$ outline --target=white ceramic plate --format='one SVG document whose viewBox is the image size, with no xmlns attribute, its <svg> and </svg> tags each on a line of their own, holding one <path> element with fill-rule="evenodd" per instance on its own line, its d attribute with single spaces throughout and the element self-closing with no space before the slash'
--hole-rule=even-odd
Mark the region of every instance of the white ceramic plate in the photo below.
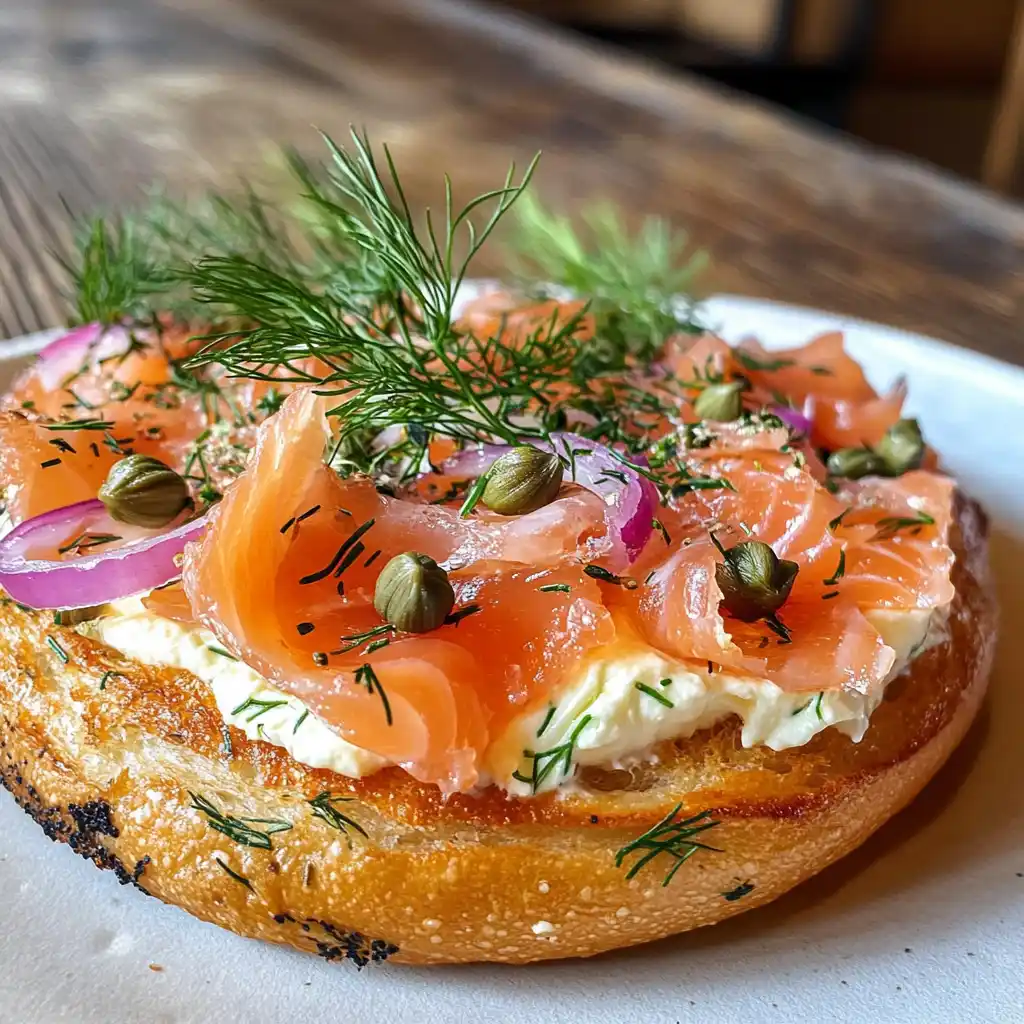
<svg viewBox="0 0 1024 1024">
<path fill-rule="evenodd" d="M 0 1023 L 9 1024 L 144 1022 L 150 1024 L 246 1021 L 365 1024 L 502 1021 L 536 1024 L 577 1021 L 599 1024 L 756 1021 L 1024 1021 L 1024 702 L 1020 670 L 1011 663 L 1016 629 L 1024 625 L 1024 371 L 922 337 L 833 315 L 723 295 L 708 302 L 705 316 L 731 340 L 753 332 L 774 348 L 801 342 L 822 329 L 846 328 L 850 347 L 879 388 L 906 372 L 910 381 L 909 410 L 967 488 L 986 504 L 994 523 L 993 552 L 1003 603 L 1005 636 L 987 709 L 951 762 L 913 805 L 849 857 L 775 903 L 710 929 L 592 960 L 509 968 L 490 966 L 416 969 L 376 964 L 364 971 L 236 937 L 137 893 L 45 837 L 5 794 L 0 794 Z"/>
</svg>

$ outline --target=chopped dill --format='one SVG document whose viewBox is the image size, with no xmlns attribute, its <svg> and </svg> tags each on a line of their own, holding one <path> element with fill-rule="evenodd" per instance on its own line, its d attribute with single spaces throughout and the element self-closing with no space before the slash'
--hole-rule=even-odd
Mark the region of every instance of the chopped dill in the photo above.
<svg viewBox="0 0 1024 1024">
<path fill-rule="evenodd" d="M 369 694 L 375 694 L 381 699 L 387 725 L 391 727 L 393 723 L 392 710 L 387 695 L 373 668 L 369 663 L 365 663 L 355 671 L 355 681 L 357 685 L 364 686 Z"/>
<path fill-rule="evenodd" d="M 837 516 L 828 523 L 829 530 L 833 532 L 841 526 L 846 516 L 853 510 L 853 506 L 848 506 Z"/>
<path fill-rule="evenodd" d="M 554 584 L 545 584 L 540 586 L 538 590 L 543 593 L 558 592 L 568 593 L 571 592 L 571 587 L 569 584 L 561 583 L 556 583 Z"/>
<path fill-rule="evenodd" d="M 935 519 L 926 513 L 918 512 L 915 516 L 901 517 L 885 517 L 877 521 L 876 525 L 878 529 L 871 539 L 873 541 L 890 539 L 895 536 L 901 531 L 907 530 L 916 535 L 924 525 L 935 525 Z"/>
<path fill-rule="evenodd" d="M 293 826 L 289 822 L 279 819 L 245 818 L 224 814 L 207 798 L 190 790 L 189 795 L 192 799 L 191 807 L 206 816 L 208 825 L 241 845 L 268 850 L 272 848 L 271 836 L 276 833 L 290 830 Z M 265 826 L 261 830 L 255 826 Z"/>
<path fill-rule="evenodd" d="M 66 554 L 72 551 L 80 553 L 99 546 L 122 540 L 121 535 L 105 534 L 95 534 L 84 532 L 66 544 L 57 549 L 59 554 Z"/>
<path fill-rule="evenodd" d="M 755 886 L 752 882 L 747 881 L 738 884 L 732 889 L 721 893 L 722 897 L 729 902 L 734 902 L 744 897 L 754 890 Z"/>
<path fill-rule="evenodd" d="M 674 708 L 674 703 L 662 694 L 652 687 L 638 680 L 634 685 L 637 690 L 649 696 L 660 704 L 668 708 Z M 662 680 L 662 685 L 664 685 L 669 680 Z"/>
<path fill-rule="evenodd" d="M 293 735 L 296 734 L 301 725 L 304 724 L 310 713 L 308 709 L 304 709 L 302 713 L 296 721 L 292 731 Z"/>
<path fill-rule="evenodd" d="M 536 733 L 538 739 L 544 733 L 550 724 L 556 712 L 556 708 L 554 705 L 550 705 L 547 710 L 544 718 Z"/>
<path fill-rule="evenodd" d="M 481 499 L 489 479 L 489 473 L 485 472 L 480 475 L 472 484 L 468 489 L 459 513 L 460 518 L 465 518 L 469 516 Z"/>
<path fill-rule="evenodd" d="M 51 636 L 46 635 L 46 643 L 61 661 L 62 663 L 66 664 L 70 661 L 69 656 L 57 640 Z"/>
<path fill-rule="evenodd" d="M 537 752 L 527 749 L 523 750 L 523 757 L 531 762 L 531 770 L 529 775 L 525 775 L 517 769 L 511 777 L 531 786 L 531 793 L 536 794 L 547 779 L 557 769 L 561 769 L 561 777 L 566 778 L 571 775 L 573 767 L 572 759 L 579 736 L 594 718 L 587 713 L 579 721 L 567 741 L 547 751 Z"/>
<path fill-rule="evenodd" d="M 346 802 L 352 799 L 340 796 L 334 796 L 327 790 L 308 802 L 312 809 L 313 816 L 321 820 L 330 827 L 348 835 L 350 830 L 358 833 L 365 837 L 368 836 L 366 830 L 350 817 L 340 812 L 334 805 L 340 802 Z"/>
<path fill-rule="evenodd" d="M 692 856 L 701 850 L 717 852 L 722 851 L 693 838 L 719 825 L 720 821 L 712 819 L 712 811 L 706 810 L 686 819 L 677 819 L 683 804 L 678 804 L 664 818 L 636 839 L 628 843 L 616 853 L 615 864 L 620 868 L 627 857 L 635 852 L 642 855 L 633 863 L 625 877 L 630 881 L 646 864 L 663 854 L 675 860 L 662 882 L 663 887 L 667 887 L 679 869 Z"/>
<path fill-rule="evenodd" d="M 781 644 L 788 644 L 792 643 L 792 635 L 790 630 L 782 621 L 776 613 L 772 615 L 764 617 L 763 621 L 765 622 L 766 626 L 780 638 L 777 642 Z"/>
<path fill-rule="evenodd" d="M 584 574 L 598 581 L 614 585 L 620 586 L 628 590 L 632 590 L 637 589 L 638 583 L 634 578 L 626 576 L 621 576 L 614 574 L 598 565 L 592 563 L 584 566 L 583 570 Z"/>
<path fill-rule="evenodd" d="M 76 420 L 67 420 L 41 424 L 46 429 L 53 431 L 74 431 L 78 430 L 97 431 L 107 431 L 114 426 L 113 422 L 100 419 L 80 419 Z"/>
<path fill-rule="evenodd" d="M 450 625 L 457 626 L 465 618 L 481 611 L 482 607 L 477 604 L 471 604 L 452 612 L 444 619 L 444 625 Z"/>
<path fill-rule="evenodd" d="M 322 569 L 302 577 L 299 582 L 302 586 L 321 581 L 333 573 L 336 577 L 340 576 L 365 549 L 360 539 L 364 535 L 374 526 L 375 520 L 371 518 L 360 525 L 340 546 L 328 564 Z"/>
<path fill-rule="evenodd" d="M 99 690 L 105 690 L 107 684 L 110 679 L 119 676 L 127 680 L 130 678 L 123 673 L 115 670 L 107 670 L 101 676 L 98 687 Z"/>
<path fill-rule="evenodd" d="M 218 646 L 207 645 L 207 649 L 212 653 L 232 661 L 239 661 L 236 657 L 226 650 Z"/>
<path fill-rule="evenodd" d="M 243 875 L 235 871 L 223 860 L 219 856 L 215 856 L 215 861 L 230 878 L 246 887 L 250 891 L 256 893 L 251 881 Z"/>
<path fill-rule="evenodd" d="M 274 700 L 265 700 L 249 697 L 231 711 L 232 716 L 243 715 L 247 712 L 252 712 L 246 719 L 246 723 L 251 723 L 261 716 L 276 708 L 284 706 L 288 703 L 286 699 Z"/>
<path fill-rule="evenodd" d="M 735 348 L 732 353 L 735 359 L 746 369 L 754 371 L 773 372 L 795 366 L 795 360 L 782 358 L 776 359 L 759 359 L 741 348 Z"/>
<path fill-rule="evenodd" d="M 329 653 L 339 655 L 347 653 L 365 642 L 373 641 L 378 643 L 385 635 L 394 633 L 395 627 L 389 623 L 384 623 L 379 626 L 372 627 L 364 632 L 347 635 L 341 638 L 341 647 Z M 388 636 L 388 641 L 392 637 Z"/>
<path fill-rule="evenodd" d="M 830 577 L 823 580 L 824 585 L 829 586 L 835 586 L 841 578 L 845 575 L 846 559 L 846 552 L 844 547 L 840 553 L 838 564 L 836 570 Z"/>
</svg>

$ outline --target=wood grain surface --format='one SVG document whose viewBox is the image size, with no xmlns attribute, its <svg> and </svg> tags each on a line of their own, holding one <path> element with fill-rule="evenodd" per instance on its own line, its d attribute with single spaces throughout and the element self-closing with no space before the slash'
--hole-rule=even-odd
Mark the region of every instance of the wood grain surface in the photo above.
<svg viewBox="0 0 1024 1024">
<path fill-rule="evenodd" d="M 317 152 L 314 124 L 335 134 L 355 122 L 392 145 L 416 205 L 437 200 L 442 172 L 451 172 L 461 196 L 494 185 L 512 158 L 523 161 L 543 149 L 539 186 L 546 199 L 570 209 L 593 197 L 610 197 L 636 216 L 655 212 L 686 228 L 715 258 L 704 286 L 827 308 L 905 326 L 1024 365 L 1024 213 L 1020 208 L 918 164 L 823 133 L 770 108 L 703 85 L 497 8 L 443 0 L 0 0 L 0 336 L 14 335 L 59 322 L 64 310 L 58 259 L 68 240 L 70 216 L 134 201 L 141 187 L 160 181 L 177 193 L 247 177 L 275 184 L 277 142 Z M 479 271 L 498 270 L 500 257 L 494 249 Z"/>
</svg>

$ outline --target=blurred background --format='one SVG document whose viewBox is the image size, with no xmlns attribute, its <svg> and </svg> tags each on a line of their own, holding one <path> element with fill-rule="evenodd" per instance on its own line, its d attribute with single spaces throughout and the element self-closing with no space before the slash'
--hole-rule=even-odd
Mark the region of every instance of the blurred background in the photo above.
<svg viewBox="0 0 1024 1024">
<path fill-rule="evenodd" d="M 595 200 L 611 200 L 634 225 L 649 214 L 662 218 L 713 254 L 703 290 L 767 297 L 882 320 L 1024 362 L 1024 176 L 1024 0 L 0 0 L 0 337 L 12 337 L 58 323 L 67 315 L 65 257 L 77 217 L 130 208 L 155 182 L 178 196 L 237 186 L 242 177 L 272 191 L 287 178 L 279 147 L 293 146 L 316 160 L 324 151 L 314 126 L 339 137 L 354 123 L 391 146 L 413 208 L 438 202 L 443 174 L 451 174 L 459 201 L 497 185 L 510 165 L 544 151 L 535 186 L 548 204 L 571 215 Z M 505 270 L 499 238 L 474 269 L 485 276 Z"/>
<path fill-rule="evenodd" d="M 1024 78 L 1013 66 L 1024 59 L 1024 6 L 1015 0 L 505 0 L 508 4 L 584 33 L 760 96 L 866 140 L 920 157 L 997 189 L 1020 191 L 1016 172 Z"/>
</svg>

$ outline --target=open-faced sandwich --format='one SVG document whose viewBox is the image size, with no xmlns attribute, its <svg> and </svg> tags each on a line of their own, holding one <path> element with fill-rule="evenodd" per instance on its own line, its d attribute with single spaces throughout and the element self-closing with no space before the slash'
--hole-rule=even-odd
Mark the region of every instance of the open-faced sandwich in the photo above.
<svg viewBox="0 0 1024 1024">
<path fill-rule="evenodd" d="M 607 212 L 591 223 L 596 250 L 525 196 L 517 264 L 549 283 L 486 290 L 464 303 L 466 263 L 525 186 L 524 178 L 417 232 L 396 180 L 383 181 L 365 140 L 358 136 L 322 170 L 299 165 L 307 212 L 283 225 L 256 197 L 114 225 L 98 220 L 84 238 L 75 277 L 80 325 L 47 346 L 6 395 L 0 417 L 0 475 L 6 518 L 0 565 L 0 776 L 46 833 L 152 895 L 236 932 L 355 962 L 525 961 L 591 954 L 718 921 L 773 899 L 849 851 L 915 796 L 963 736 L 983 697 L 995 634 L 983 515 L 942 470 L 913 419 L 902 418 L 903 386 L 879 397 L 834 334 L 782 353 L 750 341 L 733 348 L 699 326 L 699 311 L 678 297 L 691 267 L 672 237 L 652 223 L 633 241 Z M 471 214 L 490 203 L 485 226 L 460 238 Z"/>
</svg>

